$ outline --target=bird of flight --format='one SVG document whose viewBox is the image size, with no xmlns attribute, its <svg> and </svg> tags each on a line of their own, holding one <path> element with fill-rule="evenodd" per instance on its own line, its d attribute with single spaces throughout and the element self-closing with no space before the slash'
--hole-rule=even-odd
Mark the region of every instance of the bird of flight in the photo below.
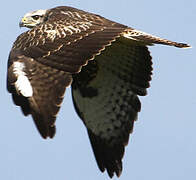
<svg viewBox="0 0 196 180">
<path fill-rule="evenodd" d="M 46 10 L 39 10 L 28 13 L 23 17 L 20 23 L 20 27 L 26 27 L 31 29 L 19 36 L 14 43 L 9 56 L 7 78 L 7 89 L 12 94 L 13 102 L 20 107 L 24 115 L 32 115 L 35 124 L 39 132 L 43 138 L 53 138 L 55 134 L 55 121 L 61 105 L 66 88 L 71 86 L 73 102 L 77 113 L 86 127 L 99 169 L 103 172 L 107 170 L 109 176 L 113 177 L 114 173 L 119 177 L 122 171 L 122 160 L 125 148 L 128 143 L 130 133 L 132 132 L 134 123 L 141 108 L 141 104 L 138 96 L 145 96 L 149 87 L 152 73 L 152 61 L 147 46 L 157 44 L 173 46 L 180 48 L 188 48 L 189 44 L 179 43 L 164 39 L 145 33 L 124 25 L 111 21 L 100 16 L 70 7 L 62 6 Z"/>
</svg>

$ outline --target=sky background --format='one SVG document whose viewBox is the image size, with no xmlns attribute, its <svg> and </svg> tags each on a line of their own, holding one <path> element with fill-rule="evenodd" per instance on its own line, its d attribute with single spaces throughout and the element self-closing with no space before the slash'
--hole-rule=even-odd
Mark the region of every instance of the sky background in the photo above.
<svg viewBox="0 0 196 180">
<path fill-rule="evenodd" d="M 142 103 L 142 110 L 139 114 L 139 118 L 135 125 L 133 134 L 132 134 L 123 159 L 123 170 L 120 180 L 186 180 L 196 180 L 196 174 L 196 81 L 196 51 L 194 47 L 196 47 L 196 25 L 195 21 L 196 17 L 196 0 L 166 0 L 162 1 L 158 0 L 139 0 L 135 1 L 127 0 L 116 1 L 112 0 L 101 0 L 97 1 L 87 0 L 45 0 L 21 1 L 6 0 L 1 3 L 1 8 L 0 15 L 1 19 L 0 38 L 1 45 L 0 78 L 0 111 L 1 115 L 0 122 L 0 179 L 5 180 L 40 180 L 44 179 L 51 180 L 101 180 L 109 179 L 107 173 L 101 173 L 98 168 L 92 151 L 85 127 L 74 111 L 70 94 L 70 89 L 67 90 L 61 110 L 56 121 L 57 131 L 55 138 L 51 140 L 45 140 L 40 137 L 34 125 L 31 117 L 24 117 L 21 112 L 19 107 L 15 106 L 12 101 L 11 96 L 6 89 L 6 84 L 7 62 L 9 52 L 17 36 L 27 29 L 20 29 L 18 25 L 21 18 L 24 14 L 30 11 L 40 9 L 46 9 L 61 5 L 71 6 L 101 15 L 107 18 L 149 33 L 173 40 L 182 42 L 186 42 L 192 45 L 193 49 L 180 49 L 158 45 L 150 48 L 151 53 L 154 65 L 153 79 L 151 83 L 151 87 L 148 91 L 148 96 L 140 98 Z"/>
</svg>

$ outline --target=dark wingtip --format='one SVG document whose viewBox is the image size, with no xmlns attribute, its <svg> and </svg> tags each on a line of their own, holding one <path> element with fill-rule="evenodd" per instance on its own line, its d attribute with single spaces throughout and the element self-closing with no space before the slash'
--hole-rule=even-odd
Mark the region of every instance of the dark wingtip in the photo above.
<svg viewBox="0 0 196 180">
<path fill-rule="evenodd" d="M 47 128 L 43 128 L 45 129 L 38 127 L 37 128 L 40 134 L 43 139 L 51 138 L 51 139 L 55 136 L 56 130 L 55 124 L 54 126 Z"/>
<path fill-rule="evenodd" d="M 50 127 L 49 128 L 49 137 L 52 138 L 55 136 L 56 132 L 56 126 L 54 125 Z"/>
<path fill-rule="evenodd" d="M 119 178 L 122 172 L 122 164 L 121 159 L 118 163 L 117 161 L 116 163 L 112 169 L 107 168 L 107 172 L 110 178 L 113 178 L 114 174 L 115 173 L 118 178 Z"/>
<path fill-rule="evenodd" d="M 106 170 L 110 178 L 114 178 L 113 177 L 115 173 L 117 177 L 120 177 L 122 170 L 122 159 L 124 152 L 124 146 L 119 144 L 117 145 L 112 146 L 108 146 L 108 144 L 99 137 L 95 135 L 89 130 L 88 131 L 89 137 L 97 163 L 98 166 L 101 172 L 103 172 Z"/>
<path fill-rule="evenodd" d="M 35 124 L 38 131 L 42 137 L 42 138 L 47 139 L 49 136 L 49 138 L 53 138 L 55 134 L 56 130 L 56 129 L 55 125 L 51 125 L 51 126 L 47 124 L 43 116 L 38 112 L 36 112 L 32 110 L 31 114 L 33 118 Z"/>
<path fill-rule="evenodd" d="M 38 130 L 40 134 L 43 139 L 51 138 L 52 139 L 55 135 L 56 131 L 56 127 L 55 126 L 50 128 L 49 127 L 49 131 L 46 131 L 42 129 L 43 130 L 38 129 Z"/>
</svg>

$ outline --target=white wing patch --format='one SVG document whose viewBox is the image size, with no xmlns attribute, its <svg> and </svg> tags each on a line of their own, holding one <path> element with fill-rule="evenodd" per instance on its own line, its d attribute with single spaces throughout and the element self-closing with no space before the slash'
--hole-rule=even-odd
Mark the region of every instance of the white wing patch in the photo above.
<svg viewBox="0 0 196 180">
<path fill-rule="evenodd" d="M 14 62 L 13 65 L 13 73 L 16 75 L 17 79 L 15 83 L 15 87 L 17 92 L 21 94 L 25 97 L 31 97 L 33 94 L 33 90 L 30 82 L 24 71 L 25 66 L 24 63 L 18 62 Z"/>
</svg>

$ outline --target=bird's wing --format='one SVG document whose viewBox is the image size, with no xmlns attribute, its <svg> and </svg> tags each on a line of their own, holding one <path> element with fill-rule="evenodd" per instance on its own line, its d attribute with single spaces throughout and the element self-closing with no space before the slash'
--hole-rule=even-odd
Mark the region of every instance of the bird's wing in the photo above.
<svg viewBox="0 0 196 180">
<path fill-rule="evenodd" d="M 7 86 L 8 92 L 12 93 L 12 97 L 15 104 L 21 107 L 24 115 L 31 114 L 38 129 L 43 138 L 53 137 L 55 133 L 55 122 L 56 116 L 60 108 L 63 98 L 66 87 L 70 85 L 72 81 L 71 75 L 62 71 L 44 65 L 38 62 L 31 58 L 11 53 L 10 56 L 10 60 L 8 65 Z"/>
<path fill-rule="evenodd" d="M 88 65 L 84 67 L 80 73 L 73 76 L 72 89 L 72 94 L 75 107 L 78 114 L 83 121 L 87 128 L 92 147 L 99 167 L 102 172 L 106 169 L 111 178 L 115 172 L 117 176 L 120 176 L 122 169 L 122 159 L 124 152 L 124 146 L 128 143 L 129 135 L 132 131 L 134 122 L 137 118 L 137 115 L 141 108 L 140 100 L 139 100 L 138 95 L 142 96 L 146 95 L 146 90 L 149 86 L 149 81 L 151 80 L 152 66 L 151 57 L 146 46 L 141 45 L 137 46 L 127 39 L 123 38 L 120 38 L 98 56 L 95 57 L 95 61 L 90 61 Z"/>
<path fill-rule="evenodd" d="M 184 43 L 180 43 L 168 40 L 169 39 L 164 39 L 157 36 L 152 35 L 135 29 L 129 29 L 129 28 L 127 29 L 121 34 L 125 37 L 132 40 L 137 44 L 150 45 L 159 44 L 173 46 L 180 48 L 187 48 L 192 47 L 188 44 Z"/>
</svg>

